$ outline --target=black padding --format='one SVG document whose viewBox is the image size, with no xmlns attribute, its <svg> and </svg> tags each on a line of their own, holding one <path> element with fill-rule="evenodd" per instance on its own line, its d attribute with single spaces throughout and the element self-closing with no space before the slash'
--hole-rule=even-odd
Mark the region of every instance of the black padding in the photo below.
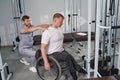
<svg viewBox="0 0 120 80">
<path fill-rule="evenodd" d="M 39 48 L 36 52 L 35 57 L 37 61 L 40 56 L 41 58 L 41 50 Z"/>
<path fill-rule="evenodd" d="M 75 38 L 77 42 L 78 41 L 87 41 L 88 40 L 88 33 L 86 32 L 82 32 L 87 34 L 87 35 L 84 36 L 78 35 L 75 33 L 64 33 L 64 43 L 67 42 L 72 42 Z M 41 35 L 35 35 L 33 39 L 34 41 L 34 45 L 40 45 L 41 41 Z M 91 40 L 94 40 L 95 38 L 95 33 L 93 32 L 91 32 Z"/>
<path fill-rule="evenodd" d="M 111 29 L 120 29 L 120 26 L 111 26 Z"/>
<path fill-rule="evenodd" d="M 41 35 L 35 35 L 33 38 L 34 42 L 33 45 L 40 45 L 41 43 Z"/>
</svg>

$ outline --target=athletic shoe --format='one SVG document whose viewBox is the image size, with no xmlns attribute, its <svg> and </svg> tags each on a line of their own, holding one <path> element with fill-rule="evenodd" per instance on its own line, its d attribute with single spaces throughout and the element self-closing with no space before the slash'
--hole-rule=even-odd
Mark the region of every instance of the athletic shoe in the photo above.
<svg viewBox="0 0 120 80">
<path fill-rule="evenodd" d="M 31 64 L 27 62 L 25 58 L 21 58 L 23 59 L 20 59 L 20 62 L 26 65 L 30 65 Z"/>
<path fill-rule="evenodd" d="M 30 67 L 29 70 L 35 73 L 36 72 L 37 72 L 36 68 L 34 67 Z"/>
</svg>

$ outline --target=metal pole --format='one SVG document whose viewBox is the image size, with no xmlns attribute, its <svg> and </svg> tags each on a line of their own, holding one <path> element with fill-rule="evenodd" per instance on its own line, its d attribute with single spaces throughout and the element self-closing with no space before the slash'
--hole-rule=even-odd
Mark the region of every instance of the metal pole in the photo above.
<svg viewBox="0 0 120 80">
<path fill-rule="evenodd" d="M 69 4 L 70 8 L 70 18 L 71 30 L 71 34 L 73 31 L 73 14 L 72 16 L 73 12 L 73 0 L 70 0 L 70 6 Z"/>
<path fill-rule="evenodd" d="M 95 34 L 96 32 L 95 41 L 95 60 L 94 64 L 95 62 L 94 69 L 94 77 L 97 77 L 98 67 L 98 58 L 99 44 L 99 35 L 100 37 L 99 32 L 99 27 L 98 27 L 100 24 L 100 12 L 101 8 L 100 10 L 101 2 L 101 0 L 97 0 L 97 10 L 96 14 L 97 12 L 96 19 L 96 30 Z"/>
<path fill-rule="evenodd" d="M 106 31 L 108 30 L 104 29 L 103 32 L 103 46 L 102 50 L 103 48 L 102 55 L 103 53 L 102 59 L 103 57 L 102 62 L 102 68 L 104 65 L 104 58 L 106 51 L 105 53 L 106 43 L 105 45 L 106 37 Z M 104 16 L 105 14 L 104 18 L 105 16 L 104 22 L 104 26 L 106 26 L 107 22 L 106 24 L 107 18 L 106 20 L 107 16 L 107 0 L 106 0 L 105 5 L 105 12 Z"/>
<path fill-rule="evenodd" d="M 69 21 L 68 14 L 69 14 L 68 11 L 68 0 L 64 0 L 65 5 L 64 3 L 65 9 L 64 7 L 65 19 L 65 23 L 64 32 L 66 33 L 67 32 L 66 27 L 68 27 L 68 26 L 70 22 L 67 21 Z"/>
<path fill-rule="evenodd" d="M 114 67 L 115 60 L 116 48 L 116 39 L 117 33 L 117 29 L 115 29 L 114 32 L 113 45 L 114 45 L 113 52 L 113 69 Z M 114 21 L 115 25 L 116 26 L 117 26 L 118 18 L 119 6 L 119 0 L 118 0 L 117 4 L 118 2 L 117 6 L 117 10 L 116 13 L 117 11 L 116 16 L 116 21 Z"/>
<path fill-rule="evenodd" d="M 81 16 L 81 0 L 77 0 L 77 3 L 78 7 L 77 5 L 78 9 L 78 14 L 77 18 L 78 16 L 77 21 L 77 28 L 78 26 L 77 31 L 81 32 L 79 31 L 81 31 L 81 26 L 79 25 L 80 21 L 79 20 Z"/>
<path fill-rule="evenodd" d="M 0 38 L 0 74 L 1 72 L 0 76 L 1 74 L 1 79 L 4 80 L 5 80 L 5 78 L 3 66 L 1 54 L 1 36 Z"/>
<path fill-rule="evenodd" d="M 90 63 L 91 49 L 91 8 L 92 4 L 91 6 L 92 0 L 88 0 L 88 51 L 87 58 L 88 56 L 87 65 L 87 71 L 88 73 L 87 78 L 90 78 Z"/>
</svg>

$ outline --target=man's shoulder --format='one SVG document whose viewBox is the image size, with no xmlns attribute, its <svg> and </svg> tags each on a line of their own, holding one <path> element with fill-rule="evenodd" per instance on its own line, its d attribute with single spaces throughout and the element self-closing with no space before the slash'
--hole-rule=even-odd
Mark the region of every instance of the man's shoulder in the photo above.
<svg viewBox="0 0 120 80">
<path fill-rule="evenodd" d="M 50 32 L 47 28 L 42 34 L 50 34 Z"/>
<path fill-rule="evenodd" d="M 49 28 L 45 30 L 42 34 L 50 35 L 53 31 L 53 30 L 50 26 Z"/>
<path fill-rule="evenodd" d="M 43 32 L 44 33 L 50 33 L 51 29 L 50 27 Z"/>
</svg>

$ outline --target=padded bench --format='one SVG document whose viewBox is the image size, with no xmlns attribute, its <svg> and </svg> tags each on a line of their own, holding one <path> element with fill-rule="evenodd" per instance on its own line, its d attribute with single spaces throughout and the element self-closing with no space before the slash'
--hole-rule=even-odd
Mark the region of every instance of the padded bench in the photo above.
<svg viewBox="0 0 120 80">
<path fill-rule="evenodd" d="M 82 80 L 119 80 L 117 79 L 113 76 L 105 76 L 107 77 L 96 78 L 84 79 L 79 79 Z"/>
<path fill-rule="evenodd" d="M 72 42 L 75 38 L 77 42 L 78 41 L 87 41 L 88 39 L 88 33 L 86 32 L 81 32 L 87 34 L 85 36 L 79 35 L 76 33 L 64 33 L 64 43 L 67 42 Z M 41 41 L 41 35 L 35 35 L 33 39 L 34 41 L 34 45 L 40 45 Z M 91 32 L 91 40 L 94 40 L 95 38 L 95 33 L 93 32 Z"/>
</svg>

